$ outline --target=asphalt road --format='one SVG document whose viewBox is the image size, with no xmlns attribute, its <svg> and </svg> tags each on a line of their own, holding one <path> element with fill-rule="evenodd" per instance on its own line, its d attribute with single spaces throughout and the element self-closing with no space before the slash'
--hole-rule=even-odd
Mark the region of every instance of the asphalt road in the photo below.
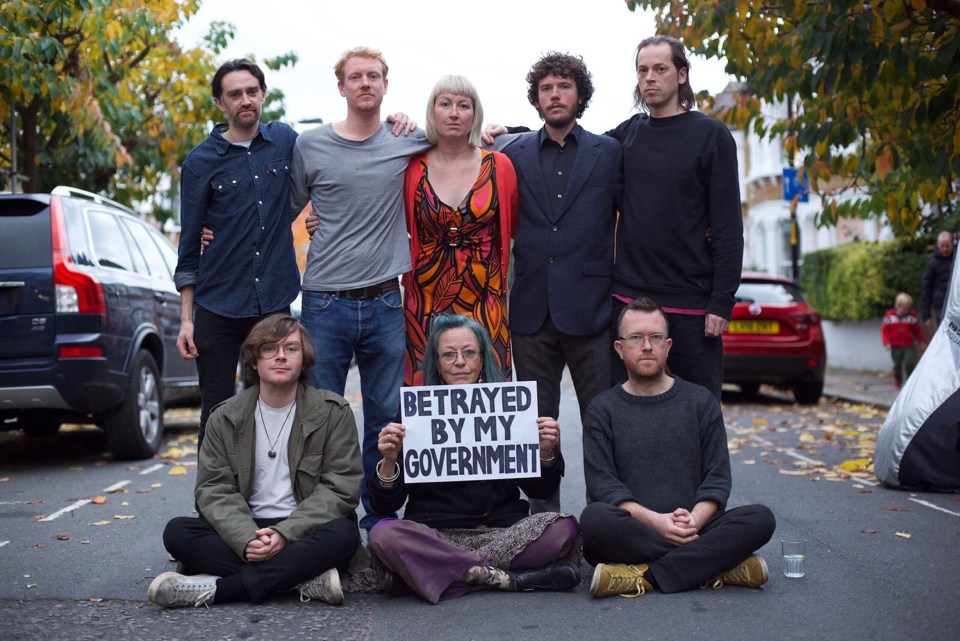
<svg viewBox="0 0 960 641">
<path fill-rule="evenodd" d="M 760 590 L 727 587 L 672 595 L 652 594 L 636 599 L 592 599 L 587 592 L 592 569 L 584 563 L 582 584 L 570 593 L 477 593 L 434 607 L 414 597 L 349 595 L 341 608 L 284 597 L 261 606 L 235 605 L 165 611 L 146 602 L 146 589 L 153 575 L 173 569 L 159 539 L 163 525 L 172 516 L 191 513 L 195 463 L 191 413 L 175 412 L 162 459 L 133 463 L 114 462 L 104 452 L 102 435 L 92 430 L 65 431 L 56 442 L 28 441 L 16 433 L 0 434 L 0 639 L 285 639 L 428 640 L 733 639 L 960 639 L 959 585 L 960 501 L 955 494 L 909 493 L 875 486 L 870 473 L 857 470 L 858 459 L 872 457 L 872 440 L 885 414 L 870 407 L 823 401 L 815 408 L 801 408 L 774 394 L 749 401 L 732 394 L 724 402 L 734 477 L 733 505 L 759 502 L 771 506 L 779 520 L 774 539 L 760 551 L 771 567 L 771 581 Z M 563 508 L 576 515 L 584 506 L 579 420 L 568 380 L 560 419 L 568 471 L 562 489 Z M 781 575 L 780 540 L 805 540 L 808 544 L 807 575 L 799 580 Z M 346 396 L 359 408 L 356 381 L 352 380 Z"/>
</svg>

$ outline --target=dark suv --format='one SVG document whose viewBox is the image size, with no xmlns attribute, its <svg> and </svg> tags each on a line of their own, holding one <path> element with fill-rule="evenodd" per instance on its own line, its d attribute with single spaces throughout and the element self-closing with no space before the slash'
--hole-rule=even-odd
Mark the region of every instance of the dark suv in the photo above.
<svg viewBox="0 0 960 641">
<path fill-rule="evenodd" d="M 148 458 L 157 452 L 163 432 L 164 403 L 197 396 L 198 384 L 195 364 L 180 358 L 175 345 L 179 329 L 179 297 L 171 277 L 178 257 L 170 241 L 124 206 L 94 194 L 60 186 L 48 194 L 0 194 L 0 429 L 22 429 L 28 434 L 55 434 L 62 422 L 96 423 L 105 431 L 110 452 L 118 459 Z"/>
</svg>

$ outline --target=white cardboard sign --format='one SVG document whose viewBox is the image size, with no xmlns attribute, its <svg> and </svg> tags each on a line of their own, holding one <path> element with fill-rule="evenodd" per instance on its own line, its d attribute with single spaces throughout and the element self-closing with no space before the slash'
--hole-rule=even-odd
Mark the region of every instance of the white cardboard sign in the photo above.
<svg viewBox="0 0 960 641">
<path fill-rule="evenodd" d="M 540 472 L 536 382 L 505 382 L 464 385 L 443 385 L 400 388 L 402 421 L 406 428 L 403 444 L 402 461 L 405 483 L 538 477 Z"/>
</svg>

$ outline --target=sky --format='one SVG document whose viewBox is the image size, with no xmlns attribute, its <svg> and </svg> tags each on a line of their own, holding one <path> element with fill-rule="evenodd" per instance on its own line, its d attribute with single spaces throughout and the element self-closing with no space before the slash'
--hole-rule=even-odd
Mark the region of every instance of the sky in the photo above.
<svg viewBox="0 0 960 641">
<path fill-rule="evenodd" d="M 559 51 L 582 56 L 593 77 L 595 94 L 580 123 L 589 130 L 600 132 L 610 129 L 634 113 L 632 92 L 636 82 L 633 62 L 636 43 L 655 32 L 653 18 L 640 12 L 630 12 L 622 0 L 486 0 L 479 2 L 424 0 L 402 3 L 379 0 L 341 0 L 318 2 L 299 0 L 203 0 L 199 11 L 183 26 L 177 39 L 186 46 L 199 43 L 213 21 L 228 21 L 236 27 L 234 40 L 221 58 L 255 55 L 260 60 L 295 50 L 300 59 L 294 68 L 275 72 L 266 69 L 267 85 L 284 91 L 288 120 L 301 130 L 315 125 L 295 125 L 298 120 L 320 118 L 329 123 L 345 118 L 345 102 L 338 92 L 333 66 L 343 51 L 360 45 L 381 49 L 389 66 L 389 88 L 382 107 L 383 116 L 402 110 L 423 125 L 427 99 L 434 84 L 443 74 L 463 74 L 476 85 L 488 123 L 539 127 L 537 114 L 527 101 L 525 76 L 530 67 L 544 52 Z M 691 85 L 696 93 L 704 89 L 716 94 L 729 82 L 720 61 L 692 58 Z"/>
</svg>

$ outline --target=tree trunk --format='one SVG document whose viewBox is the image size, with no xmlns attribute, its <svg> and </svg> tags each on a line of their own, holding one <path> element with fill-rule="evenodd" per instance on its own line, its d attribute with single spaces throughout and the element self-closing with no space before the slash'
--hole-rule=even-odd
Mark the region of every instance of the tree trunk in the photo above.
<svg viewBox="0 0 960 641">
<path fill-rule="evenodd" d="M 20 114 L 22 131 L 21 142 L 22 165 L 19 171 L 27 177 L 21 185 L 21 192 L 35 192 L 37 188 L 38 166 L 38 118 L 41 102 L 36 96 L 27 106 L 19 105 L 17 110 Z"/>
</svg>

